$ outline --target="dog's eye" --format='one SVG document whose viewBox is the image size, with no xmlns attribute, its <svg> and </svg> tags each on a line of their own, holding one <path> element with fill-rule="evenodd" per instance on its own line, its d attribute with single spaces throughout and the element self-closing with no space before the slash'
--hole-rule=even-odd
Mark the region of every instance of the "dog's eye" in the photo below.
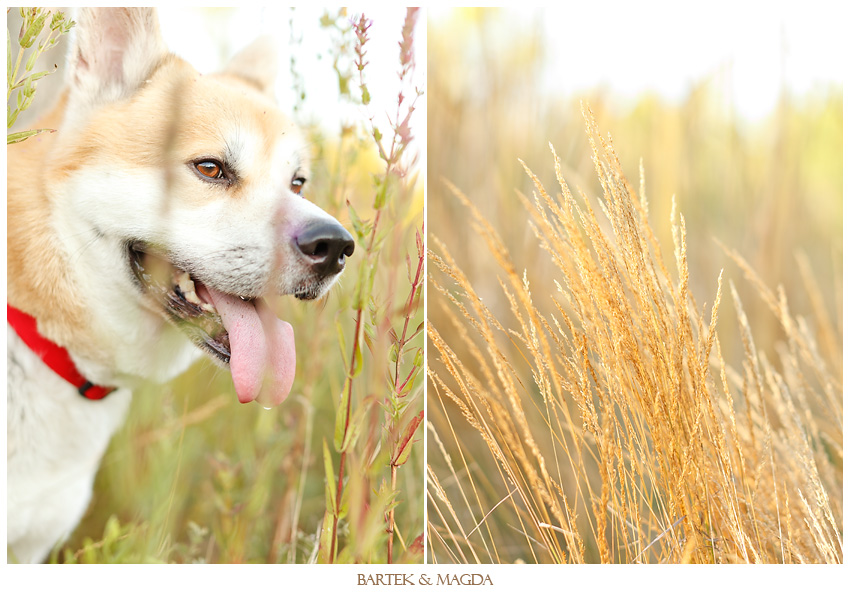
<svg viewBox="0 0 850 596">
<path fill-rule="evenodd" d="M 225 177 L 222 165 L 215 161 L 211 160 L 205 160 L 196 163 L 195 168 L 201 176 L 212 179 L 221 179 Z"/>
<path fill-rule="evenodd" d="M 292 192 L 299 195 L 302 193 L 303 187 L 306 183 L 306 178 L 298 176 L 292 179 L 290 188 Z"/>
</svg>

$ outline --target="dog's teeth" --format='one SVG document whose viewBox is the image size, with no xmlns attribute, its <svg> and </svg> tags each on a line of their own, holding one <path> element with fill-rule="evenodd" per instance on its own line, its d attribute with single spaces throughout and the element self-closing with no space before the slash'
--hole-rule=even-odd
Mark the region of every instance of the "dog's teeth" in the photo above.
<svg viewBox="0 0 850 596">
<path fill-rule="evenodd" d="M 188 273 L 184 271 L 176 270 L 174 276 L 174 280 L 184 292 L 194 291 L 194 283 Z"/>
<path fill-rule="evenodd" d="M 193 304 L 198 306 L 203 310 L 210 313 L 216 313 L 214 306 L 201 300 L 196 291 L 194 282 L 187 272 L 177 269 L 173 276 L 174 282 L 185 300 Z"/>
<path fill-rule="evenodd" d="M 195 288 L 195 284 L 188 272 L 176 268 L 173 273 L 173 278 L 175 286 L 175 290 L 179 289 L 179 292 L 185 300 L 197 306 L 202 310 L 209 313 L 215 313 L 217 312 L 212 304 L 203 301 L 198 295 Z"/>
</svg>

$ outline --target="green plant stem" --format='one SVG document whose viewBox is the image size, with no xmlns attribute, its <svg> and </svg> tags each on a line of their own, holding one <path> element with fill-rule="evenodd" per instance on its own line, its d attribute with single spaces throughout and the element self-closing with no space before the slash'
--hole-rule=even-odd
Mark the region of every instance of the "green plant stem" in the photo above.
<svg viewBox="0 0 850 596">
<path fill-rule="evenodd" d="M 418 264 L 416 273 L 412 282 L 410 292 L 406 303 L 404 324 L 401 336 L 397 339 L 398 351 L 395 366 L 394 385 L 396 398 L 400 398 L 403 388 L 415 374 L 417 368 L 415 364 L 403 381 L 399 382 L 401 361 L 404 348 L 408 341 L 407 334 L 417 292 L 422 282 L 422 276 L 424 265 L 424 250 L 417 237 Z M 394 506 L 387 515 L 387 531 L 388 535 L 387 548 L 387 563 L 391 565 L 393 556 L 393 542 L 395 530 L 394 519 Z M 393 494 L 396 490 L 398 465 L 391 463 L 391 490 Z M 391 421 L 391 427 L 395 426 L 396 419 L 394 415 Z M 398 449 L 396 445 L 394 452 Z"/>
<path fill-rule="evenodd" d="M 383 200 L 375 202 L 375 215 L 362 266 L 367 267 L 374 256 L 375 243 L 382 214 L 387 204 L 387 186 L 391 180 L 393 169 L 400 157 L 400 152 L 407 144 L 397 131 L 401 125 L 400 113 L 402 99 L 400 95 L 389 152 L 385 154 L 373 117 L 369 118 L 372 129 L 372 136 L 376 143 L 380 157 L 385 163 L 384 177 L 378 188 L 383 187 Z M 345 445 L 349 428 L 352 404 L 353 386 L 363 322 L 364 306 L 368 304 L 369 296 L 359 294 L 356 315 L 354 342 L 348 376 L 348 383 L 342 437 L 342 444 Z M 347 456 L 347 449 L 343 449 L 340 454 L 340 461 L 337 482 L 336 508 L 333 515 L 329 562 L 334 563 L 337 542 L 338 524 L 344 485 L 343 481 Z M 398 382 L 400 371 L 398 360 L 401 356 L 401 350 L 407 342 L 406 338 L 412 306 L 416 293 L 416 288 L 421 282 L 423 255 L 420 250 L 420 262 L 406 307 L 402 339 L 398 340 L 399 354 L 396 363 L 394 386 L 395 396 L 400 394 Z M 367 42 L 366 32 L 368 28 L 364 17 L 360 17 L 362 30 L 358 31 L 359 44 L 355 47 L 361 90 L 365 89 L 364 71 L 366 64 L 363 46 Z M 392 547 L 394 528 L 394 506 L 387 512 L 388 528 L 388 562 L 392 563 Z M 389 436 L 393 437 L 398 414 L 394 402 L 388 430 Z M 395 491 L 397 466 L 391 464 L 391 483 Z M 361 286 L 360 293 L 365 290 Z"/>
<path fill-rule="evenodd" d="M 21 86 L 22 81 L 17 80 L 19 69 L 25 52 L 25 48 L 19 46 L 19 50 L 16 63 L 11 76 L 8 80 L 7 91 L 7 103 L 11 96 L 12 92 Z M 57 37 L 62 34 L 56 30 L 50 30 L 42 43 L 33 45 L 37 45 L 32 51 L 37 54 L 36 60 L 48 49 L 51 47 L 51 42 L 56 32 Z"/>
<path fill-rule="evenodd" d="M 394 526 L 394 517 L 395 507 L 391 507 L 388 516 L 388 526 L 387 531 L 388 535 L 387 542 L 387 564 L 393 564 L 393 550 Z M 396 490 L 397 480 L 397 475 L 398 465 L 391 465 L 391 490 L 394 495 Z"/>
<path fill-rule="evenodd" d="M 348 376 L 349 380 L 347 390 L 346 409 L 342 444 L 344 444 L 349 429 L 354 380 L 358 348 L 360 340 L 363 317 L 363 297 L 361 296 L 357 311 L 354 338 Z M 333 513 L 333 520 L 329 561 L 333 564 L 335 557 L 339 517 L 343 487 L 343 482 L 347 451 L 343 450 L 340 455 L 337 489 L 336 509 Z M 376 232 L 380 221 L 381 209 L 376 211 L 375 220 L 366 250 L 366 261 L 372 255 Z"/>
<path fill-rule="evenodd" d="M 400 363 L 402 350 L 409 340 L 406 336 L 412 314 L 413 304 L 418 289 L 422 282 L 422 276 L 424 265 L 424 252 L 417 247 L 419 253 L 418 257 L 419 261 L 416 274 L 413 281 L 405 309 L 405 317 L 402 334 L 398 341 L 399 349 L 399 356 L 396 361 L 395 365 L 396 395 L 400 394 L 401 390 L 410 378 L 410 374 L 399 387 L 398 380 L 400 373 Z"/>
</svg>

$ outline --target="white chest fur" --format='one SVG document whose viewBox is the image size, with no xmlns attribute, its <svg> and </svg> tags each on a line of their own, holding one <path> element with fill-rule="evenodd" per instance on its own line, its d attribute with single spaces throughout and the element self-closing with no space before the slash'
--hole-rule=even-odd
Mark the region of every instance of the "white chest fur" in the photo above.
<svg viewBox="0 0 850 596">
<path fill-rule="evenodd" d="M 93 401 L 81 397 L 75 388 L 59 377 L 25 346 L 16 333 L 7 326 L 7 543 L 19 562 L 39 562 L 77 525 L 90 499 L 93 481 L 101 458 L 111 437 L 123 422 L 130 403 L 131 393 L 127 388 L 115 391 L 103 400 Z"/>
</svg>

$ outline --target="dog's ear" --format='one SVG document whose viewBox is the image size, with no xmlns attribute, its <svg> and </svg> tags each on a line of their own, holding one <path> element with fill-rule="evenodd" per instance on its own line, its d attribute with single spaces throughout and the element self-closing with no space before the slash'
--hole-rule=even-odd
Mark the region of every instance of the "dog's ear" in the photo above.
<svg viewBox="0 0 850 596">
<path fill-rule="evenodd" d="M 274 86 L 277 74 L 277 47 L 270 36 L 262 36 L 236 54 L 225 67 L 224 72 L 239 77 L 256 86 L 264 93 L 270 96 L 274 96 Z"/>
<path fill-rule="evenodd" d="M 121 99 L 130 95 L 138 89 L 168 54 L 165 43 L 161 35 L 157 16 L 153 8 L 81 8 L 76 17 L 75 40 L 70 51 L 68 75 L 74 107 L 81 110 Z"/>
</svg>

